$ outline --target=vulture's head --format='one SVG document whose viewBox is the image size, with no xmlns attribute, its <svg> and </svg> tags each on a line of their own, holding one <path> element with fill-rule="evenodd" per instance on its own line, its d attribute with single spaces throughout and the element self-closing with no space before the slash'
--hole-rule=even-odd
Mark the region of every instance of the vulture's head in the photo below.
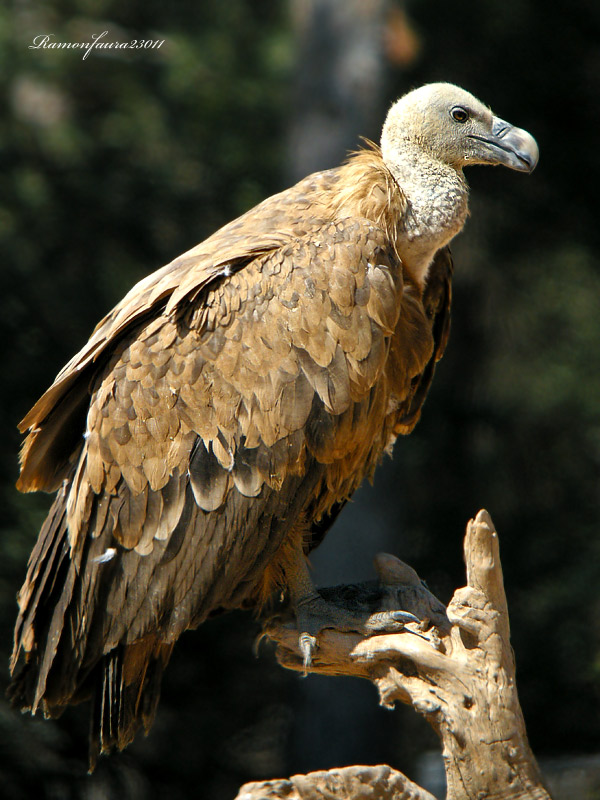
<svg viewBox="0 0 600 800">
<path fill-rule="evenodd" d="M 459 170 L 470 164 L 503 165 L 515 170 L 530 172 L 535 168 L 538 158 L 538 148 L 534 138 L 528 133 L 493 115 L 489 109 L 467 91 L 449 83 L 435 83 L 418 88 L 398 100 L 390 109 L 382 133 L 382 152 L 385 161 L 393 163 L 398 160 L 399 154 L 405 154 L 416 147 L 430 156 Z"/>
</svg>

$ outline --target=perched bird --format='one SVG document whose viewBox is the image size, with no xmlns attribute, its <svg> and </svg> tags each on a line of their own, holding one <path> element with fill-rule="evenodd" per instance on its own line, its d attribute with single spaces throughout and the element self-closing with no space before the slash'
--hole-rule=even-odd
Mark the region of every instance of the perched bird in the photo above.
<svg viewBox="0 0 600 800">
<path fill-rule="evenodd" d="M 448 243 L 463 227 L 468 211 L 468 190 L 462 168 L 472 164 L 498 164 L 530 173 L 539 155 L 533 137 L 497 118 L 470 93 L 443 82 L 415 89 L 391 106 L 380 142 L 353 155 L 342 167 L 314 174 L 256 206 L 177 259 L 138 283 L 96 328 L 87 344 L 65 367 L 20 425 L 28 434 L 22 451 L 19 490 L 57 492 L 32 554 L 19 600 L 9 694 L 18 707 L 56 717 L 70 704 L 92 697 L 91 767 L 100 753 L 129 744 L 139 726 L 150 728 L 158 702 L 161 678 L 178 636 L 220 610 L 260 606 L 274 593 L 286 591 L 295 610 L 307 662 L 320 629 L 353 625 L 348 612 L 324 602 L 311 583 L 305 556 L 319 543 L 341 508 L 398 437 L 414 428 L 449 331 L 452 264 Z"/>
</svg>

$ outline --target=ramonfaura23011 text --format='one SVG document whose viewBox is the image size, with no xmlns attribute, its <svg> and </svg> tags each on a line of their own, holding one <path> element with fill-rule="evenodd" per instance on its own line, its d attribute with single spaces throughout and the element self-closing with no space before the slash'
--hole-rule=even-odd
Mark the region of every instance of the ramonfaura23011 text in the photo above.
<svg viewBox="0 0 600 800">
<path fill-rule="evenodd" d="M 127 42 L 114 42 L 102 41 L 103 38 L 108 35 L 108 30 L 98 34 L 91 34 L 92 41 L 86 42 L 59 42 L 53 41 L 54 34 L 41 34 L 33 38 L 33 43 L 29 45 L 29 49 L 65 49 L 84 50 L 83 60 L 87 59 L 88 55 L 95 49 L 102 50 L 109 50 L 128 49 L 143 50 L 158 49 L 164 44 L 165 40 L 141 39 L 133 39 Z"/>
</svg>

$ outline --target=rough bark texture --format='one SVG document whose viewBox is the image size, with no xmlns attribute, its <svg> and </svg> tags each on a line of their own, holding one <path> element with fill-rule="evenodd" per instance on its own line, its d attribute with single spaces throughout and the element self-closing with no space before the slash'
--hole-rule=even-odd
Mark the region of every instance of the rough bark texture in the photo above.
<svg viewBox="0 0 600 800">
<path fill-rule="evenodd" d="M 288 800 L 340 800 L 340 798 L 360 798 L 360 800 L 415 800 L 436 800 L 433 796 L 398 772 L 385 765 L 377 766 L 354 766 L 326 771 L 313 772 L 306 775 L 296 775 L 288 779 L 251 783 L 243 786 L 236 800 L 277 800 L 282 797 Z"/>
<path fill-rule="evenodd" d="M 468 523 L 464 547 L 468 585 L 456 591 L 447 609 L 425 588 L 413 569 L 391 556 L 381 555 L 375 560 L 380 582 L 321 590 L 324 597 L 363 613 L 368 627 L 377 632 L 380 610 L 400 609 L 414 613 L 421 621 L 402 625 L 403 631 L 370 636 L 327 630 L 322 634 L 310 671 L 333 675 L 353 675 L 368 678 L 377 686 L 382 704 L 391 708 L 399 699 L 426 717 L 440 737 L 447 776 L 447 800 L 518 800 L 548 800 L 549 796 L 528 742 L 516 688 L 515 671 L 497 535 L 490 517 L 484 510 Z M 385 765 L 318 772 L 281 781 L 248 784 L 241 789 L 237 799 L 284 798 L 288 800 L 394 798 L 431 798 L 428 793 Z M 269 622 L 265 629 L 267 636 L 277 642 L 277 658 L 284 667 L 304 671 L 297 633 L 290 618 L 282 616 Z"/>
</svg>

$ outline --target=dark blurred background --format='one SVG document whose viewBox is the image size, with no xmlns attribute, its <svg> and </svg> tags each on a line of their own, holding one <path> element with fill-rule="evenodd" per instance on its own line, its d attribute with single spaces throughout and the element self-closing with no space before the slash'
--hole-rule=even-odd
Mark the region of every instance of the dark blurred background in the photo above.
<svg viewBox="0 0 600 800">
<path fill-rule="evenodd" d="M 389 103 L 424 81 L 448 80 L 469 89 L 504 118 L 531 131 L 540 143 L 541 163 L 531 178 L 504 170 L 470 170 L 472 217 L 454 247 L 456 266 L 453 332 L 420 423 L 341 517 L 314 561 L 319 583 L 369 578 L 371 556 L 383 548 L 411 563 L 445 603 L 464 580 L 461 547 L 465 523 L 481 506 L 489 509 L 499 530 L 521 697 L 533 749 L 539 756 L 591 754 L 600 749 L 600 538 L 598 529 L 600 444 L 600 230 L 599 213 L 600 5 L 580 0 L 436 3 L 431 0 L 290 0 L 286 2 L 117 0 L 7 1 L 0 6 L 0 264 L 1 400 L 0 431 L 0 655 L 7 665 L 19 584 L 50 497 L 16 493 L 18 438 L 16 424 L 108 310 L 134 282 L 203 239 L 215 228 L 312 170 L 336 165 L 363 135 L 377 139 Z M 70 709 L 57 723 L 22 717 L 0 701 L 0 796 L 8 798 L 232 798 L 243 781 L 353 763 L 389 763 L 415 777 L 419 754 L 435 748 L 437 739 L 411 710 L 382 711 L 372 686 L 348 679 L 300 678 L 277 667 L 268 646 L 256 660 L 250 650 L 258 625 L 248 614 L 231 614 L 181 638 L 167 672 L 157 719 L 151 734 L 86 776 L 87 708 Z M 160 49 L 96 51 L 83 60 L 81 50 L 30 49 L 35 36 L 54 33 L 53 42 L 82 42 L 106 30 L 105 41 L 165 40 Z M 8 668 L 1 668 L 0 689 L 8 682 Z"/>
</svg>

